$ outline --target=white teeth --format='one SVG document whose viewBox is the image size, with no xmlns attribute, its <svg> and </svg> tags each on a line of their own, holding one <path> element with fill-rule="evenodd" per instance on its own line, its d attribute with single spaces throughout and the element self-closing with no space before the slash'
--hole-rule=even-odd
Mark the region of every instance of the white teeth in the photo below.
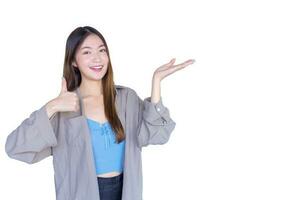
<svg viewBox="0 0 300 200">
<path fill-rule="evenodd" d="M 97 68 L 98 69 L 103 67 L 103 65 L 102 65 L 98 67 L 90 67 L 93 68 Z"/>
</svg>

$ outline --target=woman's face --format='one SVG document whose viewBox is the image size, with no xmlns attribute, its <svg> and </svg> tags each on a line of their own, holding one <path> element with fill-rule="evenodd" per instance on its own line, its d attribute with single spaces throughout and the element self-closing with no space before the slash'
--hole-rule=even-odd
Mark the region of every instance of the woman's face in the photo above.
<svg viewBox="0 0 300 200">
<path fill-rule="evenodd" d="M 76 53 L 75 54 L 75 61 L 72 63 L 74 67 L 78 67 L 80 71 L 82 78 L 90 79 L 95 80 L 100 80 L 105 74 L 108 68 L 108 64 L 109 60 L 103 41 L 96 35 L 92 34 L 88 36 L 87 37 L 79 47 Z"/>
</svg>

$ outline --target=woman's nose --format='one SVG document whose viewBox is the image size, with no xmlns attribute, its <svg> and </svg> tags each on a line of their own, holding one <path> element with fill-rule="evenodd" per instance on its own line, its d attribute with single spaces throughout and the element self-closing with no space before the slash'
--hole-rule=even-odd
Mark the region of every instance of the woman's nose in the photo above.
<svg viewBox="0 0 300 200">
<path fill-rule="evenodd" d="M 101 57 L 100 54 L 95 54 L 93 58 L 94 61 L 101 61 Z"/>
</svg>

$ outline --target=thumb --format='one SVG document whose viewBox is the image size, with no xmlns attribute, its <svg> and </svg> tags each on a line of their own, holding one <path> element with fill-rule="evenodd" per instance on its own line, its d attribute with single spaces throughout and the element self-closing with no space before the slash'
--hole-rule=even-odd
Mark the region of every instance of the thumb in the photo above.
<svg viewBox="0 0 300 200">
<path fill-rule="evenodd" d="M 168 66 L 169 66 L 173 65 L 176 59 L 177 58 L 174 58 L 170 60 L 171 61 L 166 64 Z"/>
<path fill-rule="evenodd" d="M 177 58 L 172 58 L 170 62 L 170 63 L 174 63 L 174 62 L 176 59 Z"/>
<path fill-rule="evenodd" d="M 61 90 L 60 94 L 61 92 L 61 94 L 67 92 L 67 83 L 65 78 L 63 76 L 62 79 Z"/>
<path fill-rule="evenodd" d="M 163 65 L 165 67 L 163 68 L 169 67 L 173 65 L 176 59 L 177 58 L 174 58 L 172 59 L 167 63 Z"/>
</svg>

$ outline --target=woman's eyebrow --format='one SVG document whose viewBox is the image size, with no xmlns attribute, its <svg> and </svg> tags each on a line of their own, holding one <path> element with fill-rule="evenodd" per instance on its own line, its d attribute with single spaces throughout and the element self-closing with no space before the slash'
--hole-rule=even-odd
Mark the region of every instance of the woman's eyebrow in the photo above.
<svg viewBox="0 0 300 200">
<path fill-rule="evenodd" d="M 87 46 L 80 48 L 82 49 L 87 48 L 91 49 L 91 47 Z M 101 44 L 98 48 L 102 47 L 103 46 L 105 45 L 103 44 Z"/>
</svg>

